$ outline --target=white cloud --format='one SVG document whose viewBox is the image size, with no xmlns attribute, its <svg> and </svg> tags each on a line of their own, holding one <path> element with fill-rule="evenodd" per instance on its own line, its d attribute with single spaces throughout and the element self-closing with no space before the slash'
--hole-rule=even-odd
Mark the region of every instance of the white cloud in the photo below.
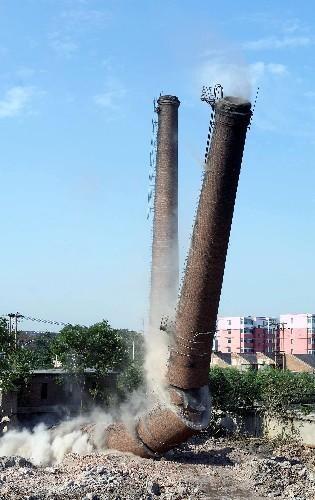
<svg viewBox="0 0 315 500">
<path fill-rule="evenodd" d="M 288 70 L 286 66 L 282 64 L 276 63 L 268 63 L 270 64 L 266 64 L 267 71 L 275 75 L 280 75 L 278 76 L 286 75 L 288 74 Z"/>
<path fill-rule="evenodd" d="M 120 106 L 122 100 L 126 94 L 126 90 L 122 84 L 115 79 L 111 78 L 106 81 L 104 90 L 99 94 L 95 95 L 93 98 L 95 104 L 100 107 L 105 109 L 112 110 L 117 110 Z"/>
<path fill-rule="evenodd" d="M 200 69 L 200 81 L 202 85 L 210 86 L 212 87 L 219 82 L 223 87 L 225 95 L 237 95 L 249 99 L 251 94 L 251 87 L 249 67 L 244 64 L 240 64 L 232 62 L 209 60 L 202 65 Z"/>
<path fill-rule="evenodd" d="M 251 14 L 247 13 L 238 17 L 239 21 L 248 25 L 257 25 L 259 29 L 263 28 L 264 31 L 269 30 L 273 30 L 274 33 L 290 36 L 298 34 L 297 36 L 306 35 L 309 31 L 309 27 L 302 20 L 297 17 L 284 17 L 283 15 L 275 16 L 274 13 L 268 12 L 266 10 L 262 12 L 256 12 Z M 232 20 L 235 22 L 235 19 Z"/>
<path fill-rule="evenodd" d="M 282 22 L 282 28 L 283 32 L 288 33 L 294 33 L 304 31 L 305 29 L 300 19 L 296 18 L 290 18 L 292 19 L 287 19 L 283 21 Z"/>
<path fill-rule="evenodd" d="M 249 66 L 251 85 L 257 85 L 265 76 L 272 75 L 276 77 L 280 77 L 285 76 L 289 74 L 287 67 L 285 65 L 277 63 L 265 63 L 261 61 L 252 64 Z"/>
<path fill-rule="evenodd" d="M 29 103 L 34 94 L 34 90 L 32 87 L 14 86 L 8 90 L 5 94 L 4 98 L 0 102 L 0 118 L 4 118 L 13 117 L 20 115 L 25 109 Z"/>
<path fill-rule="evenodd" d="M 1 57 L 6 56 L 7 56 L 9 51 L 8 50 L 6 47 L 2 46 L 0 46 L 0 55 Z"/>
<path fill-rule="evenodd" d="M 33 77 L 35 73 L 35 70 L 32 68 L 24 66 L 23 66 L 19 68 L 18 68 L 16 72 L 17 77 L 23 79 L 28 79 Z"/>
<path fill-rule="evenodd" d="M 247 42 L 242 46 L 246 49 L 251 50 L 263 50 L 274 49 L 291 48 L 295 48 L 306 47 L 311 45 L 315 42 L 311 37 L 307 36 L 285 36 L 281 38 L 273 36 L 269 37 L 263 38 L 256 40 Z"/>
<path fill-rule="evenodd" d="M 279 63 L 265 63 L 261 61 L 248 65 L 241 61 L 231 62 L 218 58 L 217 61 L 213 58 L 207 61 L 200 67 L 200 76 L 202 85 L 213 86 L 217 83 L 221 83 L 223 87 L 225 95 L 236 95 L 247 99 L 251 98 L 252 91 L 264 78 L 273 76 L 275 78 L 283 77 L 288 74 L 287 66 Z"/>
<path fill-rule="evenodd" d="M 78 50 L 79 46 L 76 42 L 69 37 L 62 37 L 58 32 L 54 32 L 49 35 L 49 44 L 52 49 L 56 52 L 67 57 L 73 56 L 71 55 Z"/>
<path fill-rule="evenodd" d="M 111 17 L 111 15 L 108 11 L 104 10 L 88 9 L 77 9 L 65 11 L 61 13 L 61 17 L 65 20 L 69 28 L 96 27 L 103 27 L 108 21 Z"/>
<path fill-rule="evenodd" d="M 306 91 L 304 94 L 305 97 L 313 99 L 314 97 L 315 99 L 315 91 L 313 91 L 309 90 L 311 91 Z"/>
</svg>

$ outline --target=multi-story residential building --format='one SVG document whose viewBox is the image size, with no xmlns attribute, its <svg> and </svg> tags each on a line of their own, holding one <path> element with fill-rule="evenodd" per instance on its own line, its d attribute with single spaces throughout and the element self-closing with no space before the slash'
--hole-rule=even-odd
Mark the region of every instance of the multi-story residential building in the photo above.
<svg viewBox="0 0 315 500">
<path fill-rule="evenodd" d="M 259 352 L 266 353 L 271 353 L 279 350 L 279 340 L 277 324 L 277 319 L 263 316 L 259 317 L 244 316 L 242 317 L 224 317 L 218 318 L 217 325 L 217 330 L 215 342 L 215 348 L 219 351 L 225 353 L 255 353 Z"/>
<path fill-rule="evenodd" d="M 315 314 L 307 313 L 301 314 L 284 314 L 280 315 L 280 351 L 290 354 L 315 354 Z"/>
</svg>

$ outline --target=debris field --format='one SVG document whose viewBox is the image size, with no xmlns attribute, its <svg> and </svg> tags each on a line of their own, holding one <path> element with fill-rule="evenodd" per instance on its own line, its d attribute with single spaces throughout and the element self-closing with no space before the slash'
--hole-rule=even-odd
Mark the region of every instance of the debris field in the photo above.
<svg viewBox="0 0 315 500">
<path fill-rule="evenodd" d="M 258 499 L 269 498 L 303 500 L 315 500 L 315 450 L 302 447 L 296 444 L 274 444 L 258 439 L 230 439 L 225 437 L 214 439 L 205 432 L 158 459 L 147 459 L 107 450 L 82 456 L 73 453 L 66 456 L 62 463 L 49 466 L 36 466 L 26 459 L 19 457 L 1 457 L 0 462 L 0 500 L 80 499 L 84 500 L 127 499 L 143 499 L 148 500 L 159 499 L 208 499 L 219 500 Z"/>
</svg>

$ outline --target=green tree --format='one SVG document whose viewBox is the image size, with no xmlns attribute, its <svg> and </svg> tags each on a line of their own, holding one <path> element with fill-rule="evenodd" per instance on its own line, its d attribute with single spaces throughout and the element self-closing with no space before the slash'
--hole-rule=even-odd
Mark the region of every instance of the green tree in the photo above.
<svg viewBox="0 0 315 500">
<path fill-rule="evenodd" d="M 119 399 L 123 400 L 127 398 L 133 391 L 137 389 L 144 384 L 144 375 L 143 366 L 138 363 L 131 361 L 121 372 L 118 377 L 117 382 L 117 395 Z"/>
<path fill-rule="evenodd" d="M 68 325 L 62 329 L 60 333 L 55 338 L 52 344 L 52 353 L 57 356 L 64 368 L 73 373 L 79 374 L 84 372 L 87 368 L 95 369 L 98 374 L 106 374 L 111 369 L 121 368 L 128 360 L 127 346 L 121 334 L 116 330 L 112 329 L 107 321 L 104 320 L 89 327 L 77 325 Z"/>
<path fill-rule="evenodd" d="M 44 333 L 35 338 L 30 344 L 24 347 L 24 349 L 28 350 L 32 359 L 32 363 L 33 369 L 48 369 L 53 367 L 53 361 L 54 355 L 52 349 L 55 334 L 49 333 Z"/>
<path fill-rule="evenodd" d="M 130 357 L 128 353 L 128 346 L 123 334 L 119 331 L 111 328 L 108 322 L 104 320 L 89 327 L 78 325 L 68 325 L 62 329 L 52 342 L 52 353 L 57 356 L 63 367 L 75 376 L 81 387 L 82 393 L 82 398 L 85 391 L 89 392 L 90 396 L 99 403 L 108 403 L 111 398 L 110 391 L 104 385 L 103 377 L 111 370 L 117 370 L 120 374 L 130 365 Z M 94 374 L 84 375 L 85 369 L 94 369 Z"/>
<path fill-rule="evenodd" d="M 264 413 L 282 418 L 288 418 L 294 405 L 302 410 L 302 405 L 315 402 L 315 378 L 313 374 L 303 373 L 294 373 L 287 370 L 279 370 L 270 368 L 266 368 L 259 370 L 250 370 L 242 371 L 235 368 L 221 368 L 215 367 L 210 370 L 209 381 L 210 390 L 212 395 L 214 409 L 233 414 L 240 415 L 258 407 Z"/>
<path fill-rule="evenodd" d="M 260 397 L 259 391 L 259 387 L 256 382 L 256 372 L 253 370 L 245 371 L 241 371 L 235 368 L 224 368 L 215 367 L 210 370 L 209 381 L 209 385 L 213 400 L 213 405 L 215 408 L 225 412 L 230 412 L 236 414 L 242 414 L 246 412 L 249 407 L 253 407 Z"/>
<path fill-rule="evenodd" d="M 260 398 L 261 405 L 267 413 L 276 415 L 280 417 L 286 417 L 290 412 L 293 406 L 295 405 L 302 409 L 302 404 L 315 403 L 315 378 L 313 374 L 305 373 L 294 373 L 288 370 L 280 370 L 266 369 L 257 371 L 257 384 L 259 388 Z"/>
<path fill-rule="evenodd" d="M 0 318 L 0 389 L 5 392 L 11 390 L 17 390 L 22 383 L 27 383 L 32 367 L 32 356 L 29 350 L 25 349 L 21 346 L 15 346 L 15 337 L 13 332 L 9 332 L 7 323 L 5 319 Z"/>
<path fill-rule="evenodd" d="M 124 338 L 126 343 L 129 357 L 136 365 L 141 366 L 144 364 L 145 352 L 145 348 L 144 337 L 143 333 L 131 330 L 125 329 L 120 329 L 116 331 Z"/>
</svg>

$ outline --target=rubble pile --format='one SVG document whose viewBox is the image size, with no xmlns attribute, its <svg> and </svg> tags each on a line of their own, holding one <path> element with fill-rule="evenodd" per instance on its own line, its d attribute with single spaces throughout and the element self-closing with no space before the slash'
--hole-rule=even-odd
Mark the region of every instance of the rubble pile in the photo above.
<svg viewBox="0 0 315 500">
<path fill-rule="evenodd" d="M 269 458 L 253 458 L 246 466 L 250 479 L 253 481 L 255 490 L 258 492 L 264 491 L 270 497 L 276 497 L 286 499 L 291 499 L 300 500 L 308 498 L 315 499 L 315 471 L 311 471 L 306 467 L 304 463 L 298 460 L 291 460 L 281 456 L 273 456 Z"/>
<path fill-rule="evenodd" d="M 82 456 L 72 453 L 67 455 L 62 463 L 46 466 L 35 466 L 31 462 L 20 457 L 1 457 L 0 462 L 0 500 L 39 500 L 44 499 L 57 500 L 61 499 L 110 500 L 138 499 L 149 500 L 159 499 L 164 500 L 196 499 L 229 500 L 275 498 L 279 499 L 310 500 L 315 499 L 315 451 L 296 446 L 278 448 L 260 440 L 236 440 L 225 438 L 214 439 L 204 433 L 157 459 L 146 459 L 129 454 L 124 454 L 111 451 L 97 452 Z"/>
</svg>

